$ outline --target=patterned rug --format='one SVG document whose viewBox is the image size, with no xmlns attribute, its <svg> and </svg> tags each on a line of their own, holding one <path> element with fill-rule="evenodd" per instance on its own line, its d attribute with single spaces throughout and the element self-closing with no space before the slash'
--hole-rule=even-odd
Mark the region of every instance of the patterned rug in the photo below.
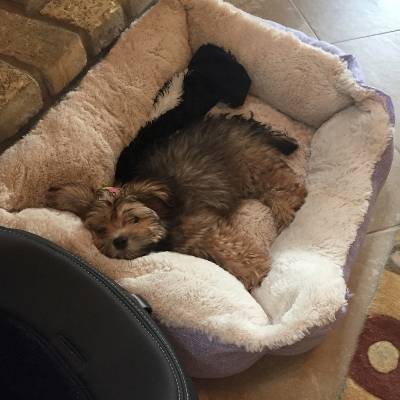
<svg viewBox="0 0 400 400">
<path fill-rule="evenodd" d="M 359 343 L 351 364 L 342 400 L 371 400 L 375 399 L 388 400 L 400 400 L 400 275 L 400 230 L 396 236 L 394 248 L 389 258 L 376 295 L 370 307 L 364 327 L 359 339 Z"/>
</svg>

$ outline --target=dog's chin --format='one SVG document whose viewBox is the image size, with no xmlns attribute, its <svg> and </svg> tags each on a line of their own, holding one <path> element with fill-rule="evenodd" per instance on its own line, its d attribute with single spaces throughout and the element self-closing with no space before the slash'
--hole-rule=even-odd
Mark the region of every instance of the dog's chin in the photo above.
<svg viewBox="0 0 400 400">
<path fill-rule="evenodd" d="M 112 247 L 108 248 L 104 248 L 98 247 L 101 252 L 106 256 L 110 258 L 124 260 L 132 260 L 141 257 L 145 256 L 155 251 L 160 251 L 160 247 L 159 242 L 151 243 L 143 247 L 139 248 L 128 248 L 124 250 L 118 250 Z"/>
<path fill-rule="evenodd" d="M 129 251 L 119 251 L 114 254 L 109 256 L 110 258 L 114 258 L 124 260 L 131 260 L 148 255 L 152 251 L 139 250 L 141 251 L 134 251 L 134 252 L 127 250 Z"/>
</svg>

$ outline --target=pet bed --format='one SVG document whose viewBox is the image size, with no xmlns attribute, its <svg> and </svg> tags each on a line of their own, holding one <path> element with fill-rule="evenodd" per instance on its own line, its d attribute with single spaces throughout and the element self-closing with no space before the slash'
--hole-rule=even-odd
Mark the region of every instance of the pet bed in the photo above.
<svg viewBox="0 0 400 400">
<path fill-rule="evenodd" d="M 266 354 L 296 354 L 314 347 L 346 311 L 349 295 L 346 285 L 351 266 L 366 232 L 371 208 L 390 168 L 392 157 L 393 110 L 390 99 L 382 93 L 364 85 L 356 61 L 331 45 L 308 38 L 302 34 L 249 15 L 220 0 L 161 0 L 127 30 L 105 58 L 87 74 L 78 87 L 46 115 L 29 134 L 0 157 L 0 225 L 29 231 L 51 240 L 82 257 L 131 292 L 143 296 L 151 305 L 155 315 L 174 344 L 192 376 L 209 377 L 225 376 L 242 371 Z M 152 116 L 154 98 L 165 82 L 186 67 L 194 51 L 206 43 L 212 43 L 229 50 L 246 69 L 252 80 L 250 94 L 244 106 L 234 113 L 253 113 L 255 119 L 266 122 L 298 139 L 301 148 L 289 160 L 296 172 L 307 180 L 308 196 L 292 224 L 277 237 L 272 246 L 272 270 L 261 286 L 250 293 L 230 274 L 208 261 L 174 253 L 157 253 L 132 261 L 108 259 L 97 251 L 79 219 L 71 214 L 43 208 L 46 190 L 52 185 L 79 182 L 98 187 L 111 184 L 118 155 Z M 237 226 L 261 246 L 271 242 L 275 235 L 268 210 L 258 203 L 248 202 L 237 213 Z"/>
</svg>

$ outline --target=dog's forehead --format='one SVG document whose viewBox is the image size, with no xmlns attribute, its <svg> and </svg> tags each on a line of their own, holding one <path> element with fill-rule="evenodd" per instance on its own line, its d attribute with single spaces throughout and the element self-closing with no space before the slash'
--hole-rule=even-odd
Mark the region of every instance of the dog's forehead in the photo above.
<svg viewBox="0 0 400 400">
<path fill-rule="evenodd" d="M 123 197 L 118 199 L 115 204 L 115 211 L 118 215 L 122 217 L 131 215 L 144 216 L 149 214 L 153 210 L 151 210 L 141 202 L 134 197 L 130 196 L 125 198 Z"/>
<path fill-rule="evenodd" d="M 111 192 L 108 190 L 100 189 L 97 193 L 97 198 L 91 211 L 90 215 L 92 219 L 98 219 L 103 221 L 106 223 L 111 222 L 116 223 L 121 222 L 126 223 L 127 221 L 135 216 L 144 218 L 155 216 L 154 211 L 149 208 L 139 200 L 138 200 L 136 196 L 127 193 L 123 190 L 116 192 Z"/>
</svg>

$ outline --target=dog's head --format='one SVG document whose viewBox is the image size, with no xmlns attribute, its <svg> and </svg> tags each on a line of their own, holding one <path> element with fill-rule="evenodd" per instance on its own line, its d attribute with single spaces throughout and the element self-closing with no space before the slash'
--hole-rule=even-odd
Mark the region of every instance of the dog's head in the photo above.
<svg viewBox="0 0 400 400">
<path fill-rule="evenodd" d="M 85 186 L 77 184 L 71 184 L 60 187 L 50 188 L 47 195 L 47 205 L 52 208 L 72 212 L 81 218 L 88 230 L 92 233 L 94 242 L 97 248 L 106 255 L 113 258 L 132 259 L 149 253 L 167 234 L 165 220 L 171 209 L 171 196 L 167 186 L 159 182 L 147 181 L 141 181 L 127 184 L 119 188 L 104 188 L 97 191 Z"/>
</svg>

